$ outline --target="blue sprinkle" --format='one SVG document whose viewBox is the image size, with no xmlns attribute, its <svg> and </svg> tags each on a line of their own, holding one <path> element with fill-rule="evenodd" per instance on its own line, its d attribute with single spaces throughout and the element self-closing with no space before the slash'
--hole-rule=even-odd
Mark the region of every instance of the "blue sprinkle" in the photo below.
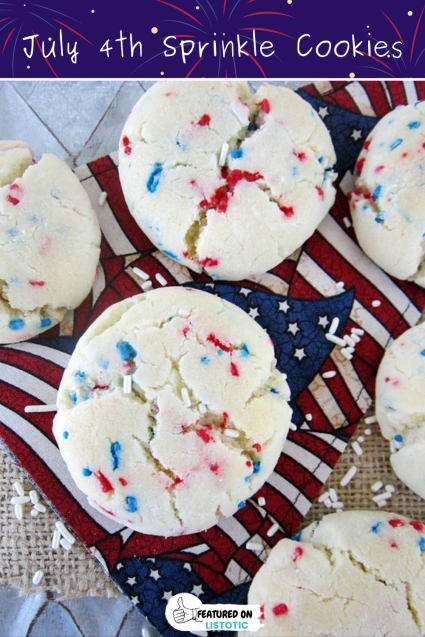
<svg viewBox="0 0 425 637">
<path fill-rule="evenodd" d="M 128 342 L 124 341 L 119 341 L 116 346 L 122 359 L 122 360 L 127 361 L 132 360 L 137 356 L 137 352 Z"/>
<path fill-rule="evenodd" d="M 380 195 L 382 190 L 382 186 L 380 185 L 378 185 L 373 192 L 373 197 L 375 201 L 379 198 Z"/>
<path fill-rule="evenodd" d="M 97 364 L 98 364 L 100 368 L 106 371 L 109 367 L 109 362 L 105 359 L 102 357 L 97 360 Z"/>
<path fill-rule="evenodd" d="M 82 471 L 82 475 L 86 477 L 90 476 L 91 474 L 92 476 L 92 472 L 91 470 L 87 468 L 83 468 Z"/>
<path fill-rule="evenodd" d="M 294 166 L 293 168 L 292 166 L 292 176 L 295 177 L 299 174 L 299 170 L 298 167 Z"/>
<path fill-rule="evenodd" d="M 248 357 L 250 354 L 249 350 L 246 344 L 243 344 L 242 348 L 241 349 L 241 355 L 244 357 Z"/>
<path fill-rule="evenodd" d="M 219 348 L 217 348 L 217 350 L 216 350 L 218 355 L 222 356 L 223 354 L 223 350 Z"/>
<path fill-rule="evenodd" d="M 403 436 L 401 434 L 397 434 L 394 436 L 394 440 L 398 442 L 402 442 L 403 440 Z"/>
<path fill-rule="evenodd" d="M 254 461 L 253 464 L 253 473 L 255 474 L 260 472 L 261 462 L 259 461 Z"/>
<path fill-rule="evenodd" d="M 40 220 L 38 216 L 36 215 L 32 215 L 30 219 L 33 223 L 38 223 Z"/>
<path fill-rule="evenodd" d="M 9 328 L 14 331 L 16 331 L 21 330 L 24 326 L 24 321 L 22 318 L 18 318 L 16 319 L 12 319 L 9 323 Z"/>
<path fill-rule="evenodd" d="M 162 253 L 170 258 L 174 260 L 179 261 L 179 259 L 177 255 L 170 251 L 166 250 L 162 250 Z"/>
<path fill-rule="evenodd" d="M 40 321 L 40 327 L 43 328 L 48 327 L 52 324 L 52 320 L 49 318 L 42 318 Z"/>
<path fill-rule="evenodd" d="M 379 215 L 374 219 L 376 223 L 380 223 L 378 224 L 384 223 L 384 219 L 380 216 Z"/>
<path fill-rule="evenodd" d="M 244 153 L 241 147 L 240 149 L 235 149 L 231 152 L 231 156 L 233 159 L 237 159 L 242 157 Z"/>
<path fill-rule="evenodd" d="M 17 236 L 18 234 L 18 232 L 16 228 L 11 228 L 7 230 L 7 235 L 11 238 L 13 238 Z"/>
<path fill-rule="evenodd" d="M 153 169 L 148 179 L 147 183 L 147 187 L 148 191 L 152 193 L 156 191 L 157 189 L 160 177 L 163 171 L 162 164 L 158 162 L 155 162 Z"/>
<path fill-rule="evenodd" d="M 246 503 L 246 501 L 242 501 L 238 503 L 237 508 L 240 509 L 244 507 Z"/>
<path fill-rule="evenodd" d="M 78 382 L 82 382 L 84 379 L 86 375 L 84 371 L 83 371 L 80 370 L 76 372 L 74 376 L 77 381 Z"/>
<path fill-rule="evenodd" d="M 298 533 L 291 538 L 294 541 L 300 541 L 302 536 L 302 532 L 300 532 Z"/>
<path fill-rule="evenodd" d="M 77 395 L 75 392 L 69 392 L 69 398 L 72 404 L 75 405 L 76 405 L 78 400 Z"/>
<path fill-rule="evenodd" d="M 390 150 L 392 151 L 396 149 L 403 141 L 401 138 L 397 138 L 391 145 L 390 143 Z"/>
<path fill-rule="evenodd" d="M 111 459 L 112 469 L 115 470 L 119 467 L 120 463 L 120 457 L 121 447 L 120 443 L 118 441 L 111 443 L 110 449 Z"/>
<path fill-rule="evenodd" d="M 376 534 L 380 532 L 380 527 L 381 529 L 382 524 L 381 522 L 377 522 L 376 524 L 371 527 L 371 531 Z"/>
<path fill-rule="evenodd" d="M 419 353 L 423 356 L 425 356 L 425 349 L 424 349 Z"/>
<path fill-rule="evenodd" d="M 320 156 L 318 159 L 318 160 L 321 164 L 323 160 L 323 156 Z"/>
<path fill-rule="evenodd" d="M 418 543 L 420 550 L 422 553 L 425 552 L 425 537 L 421 536 L 419 539 Z"/>
<path fill-rule="evenodd" d="M 135 497 L 131 496 L 127 496 L 125 500 L 126 504 L 126 510 L 131 513 L 137 512 L 138 508 L 137 501 Z"/>
<path fill-rule="evenodd" d="M 68 431 L 64 431 L 63 433 L 63 437 L 64 439 L 68 439 L 69 435 L 69 432 Z"/>
<path fill-rule="evenodd" d="M 411 121 L 413 122 L 409 122 L 407 125 L 409 129 L 416 129 L 420 127 L 420 122 L 418 121 Z"/>
<path fill-rule="evenodd" d="M 271 388 L 270 391 L 271 393 L 275 394 L 279 394 L 279 391 L 275 388 Z"/>
<path fill-rule="evenodd" d="M 363 204 L 362 209 L 363 211 L 367 211 L 368 210 L 368 206 L 364 205 Z"/>
<path fill-rule="evenodd" d="M 206 356 L 203 356 L 201 359 L 201 363 L 204 365 L 208 365 L 210 363 L 210 359 Z"/>
</svg>

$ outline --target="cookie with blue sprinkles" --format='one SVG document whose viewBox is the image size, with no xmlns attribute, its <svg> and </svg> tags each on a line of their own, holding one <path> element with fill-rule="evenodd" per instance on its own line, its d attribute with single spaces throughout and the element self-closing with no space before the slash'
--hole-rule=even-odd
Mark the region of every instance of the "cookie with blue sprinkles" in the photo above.
<svg viewBox="0 0 425 637">
<path fill-rule="evenodd" d="M 172 287 L 154 290 L 117 303 L 106 310 L 80 339 L 65 371 L 58 393 L 58 412 L 54 418 L 53 432 L 70 473 L 93 507 L 120 523 L 141 532 L 164 536 L 174 536 L 202 531 L 214 525 L 221 516 L 231 516 L 262 486 L 273 470 L 281 452 L 290 425 L 289 389 L 285 377 L 275 367 L 274 348 L 267 334 L 250 316 L 234 305 L 205 292 L 188 288 Z"/>
<path fill-rule="evenodd" d="M 216 279 L 236 280 L 262 274 L 277 265 L 302 245 L 311 236 L 334 202 L 335 190 L 332 184 L 335 155 L 330 136 L 321 119 L 308 103 L 291 90 L 277 85 L 264 84 L 254 95 L 246 82 L 199 81 L 158 81 L 141 98 L 134 107 L 123 129 L 119 149 L 119 172 L 125 199 L 134 218 L 153 243 L 167 256 L 197 272 L 203 271 Z"/>
</svg>

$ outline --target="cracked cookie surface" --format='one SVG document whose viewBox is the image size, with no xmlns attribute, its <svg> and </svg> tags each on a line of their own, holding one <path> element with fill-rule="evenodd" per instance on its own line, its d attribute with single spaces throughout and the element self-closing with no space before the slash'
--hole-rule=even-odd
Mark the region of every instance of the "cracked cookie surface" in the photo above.
<svg viewBox="0 0 425 637">
<path fill-rule="evenodd" d="M 425 101 L 409 105 L 400 106 L 382 118 L 368 136 L 355 166 L 355 189 L 350 198 L 350 207 L 357 238 L 362 248 L 369 257 L 390 275 L 403 280 L 412 280 L 425 288 L 425 268 L 424 264 L 425 248 Z"/>
<path fill-rule="evenodd" d="M 32 162 L 32 154 L 28 146 L 22 142 L 0 142 L 0 343 L 13 343 L 31 338 L 60 322 L 67 310 L 76 308 L 88 295 L 93 283 L 99 257 L 100 231 L 98 220 L 87 195 L 78 179 L 64 162 L 54 155 L 45 153 L 37 164 Z"/>
<path fill-rule="evenodd" d="M 375 413 L 384 437 L 392 442 L 394 450 L 390 457 L 391 464 L 396 475 L 414 492 L 425 499 L 425 394 L 424 390 L 425 370 L 425 322 L 407 330 L 392 343 L 385 353 L 378 370 L 376 382 L 376 400 Z"/>
<path fill-rule="evenodd" d="M 202 531 L 215 524 L 220 515 L 231 516 L 264 483 L 274 469 L 286 437 L 292 412 L 288 405 L 289 388 L 284 377 L 275 367 L 274 348 L 266 332 L 247 314 L 235 306 L 208 293 L 190 288 L 171 287 L 155 290 L 123 301 L 107 309 L 81 338 L 63 376 L 58 396 L 58 412 L 54 420 L 53 431 L 72 477 L 94 507 L 123 524 L 141 532 L 166 536 Z"/>
<path fill-rule="evenodd" d="M 253 95 L 245 82 L 169 81 L 155 83 L 135 105 L 124 127 L 119 147 L 119 172 L 125 198 L 132 215 L 149 238 L 165 255 L 198 272 L 203 270 L 214 278 L 236 280 L 264 273 L 290 255 L 312 234 L 333 203 L 335 196 L 331 167 L 336 161 L 329 133 L 320 118 L 310 105 L 290 89 L 265 84 Z"/>
<path fill-rule="evenodd" d="M 253 580 L 248 597 L 248 603 L 263 605 L 264 625 L 255 635 L 291 636 L 374 636 L 423 635 L 425 628 L 425 527 L 421 522 L 382 511 L 349 511 L 328 515 L 304 529 L 294 540 L 283 539 L 273 548 L 267 560 Z"/>
</svg>

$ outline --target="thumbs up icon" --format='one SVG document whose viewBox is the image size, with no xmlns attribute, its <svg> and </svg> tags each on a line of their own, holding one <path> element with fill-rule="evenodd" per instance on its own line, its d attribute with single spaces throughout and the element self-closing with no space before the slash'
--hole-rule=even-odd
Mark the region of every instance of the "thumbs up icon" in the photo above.
<svg viewBox="0 0 425 637">
<path fill-rule="evenodd" d="M 177 609 L 173 611 L 173 617 L 176 623 L 183 623 L 195 618 L 196 609 L 188 609 L 184 606 L 182 597 L 180 596 L 177 601 L 178 607 Z"/>
</svg>

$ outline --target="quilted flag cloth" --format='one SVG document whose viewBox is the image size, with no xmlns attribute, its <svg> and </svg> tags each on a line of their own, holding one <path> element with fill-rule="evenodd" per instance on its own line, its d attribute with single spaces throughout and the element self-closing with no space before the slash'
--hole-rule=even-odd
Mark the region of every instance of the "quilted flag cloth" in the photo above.
<svg viewBox="0 0 425 637">
<path fill-rule="evenodd" d="M 364 141 L 379 119 L 397 105 L 425 98 L 425 82 L 373 82 L 322 82 L 298 91 L 319 113 L 330 132 L 338 156 L 335 206 L 312 237 L 287 260 L 263 276 L 235 283 L 214 282 L 204 275 L 196 275 L 157 251 L 136 224 L 127 209 L 120 186 L 115 157 L 105 156 L 76 171 L 99 216 L 102 232 L 101 258 L 92 292 L 80 307 L 66 315 L 63 322 L 36 340 L 0 347 L 0 438 L 64 521 L 98 559 L 117 585 L 166 637 L 178 634 L 165 620 L 165 608 L 168 598 L 183 591 L 196 594 L 203 603 L 245 603 L 250 581 L 260 567 L 267 553 L 247 550 L 247 540 L 261 541 L 264 546 L 274 546 L 281 537 L 296 535 L 310 507 L 338 461 L 360 419 L 372 404 L 377 366 L 388 343 L 418 321 L 425 306 L 425 291 L 412 283 L 393 280 L 369 260 L 356 243 L 346 196 L 352 187 L 352 170 Z M 295 430 L 290 432 L 274 472 L 261 490 L 230 518 L 222 518 L 216 526 L 204 532 L 172 538 L 145 535 L 123 527 L 91 508 L 68 474 L 52 435 L 52 413 L 24 413 L 25 405 L 54 404 L 61 376 L 80 335 L 109 305 L 140 292 L 142 281 L 133 273 L 134 266 L 149 274 L 154 287 L 159 287 L 155 274 L 161 274 L 169 285 L 190 285 L 229 300 L 243 309 L 266 330 L 274 342 L 278 369 L 288 375 Z M 351 360 L 342 357 L 339 348 L 325 337 L 335 316 L 339 319 L 336 336 L 343 336 L 356 327 L 364 331 Z M 109 196 L 104 206 L 97 203 L 102 190 Z M 268 530 L 277 525 L 279 530 L 269 538 Z"/>
</svg>

